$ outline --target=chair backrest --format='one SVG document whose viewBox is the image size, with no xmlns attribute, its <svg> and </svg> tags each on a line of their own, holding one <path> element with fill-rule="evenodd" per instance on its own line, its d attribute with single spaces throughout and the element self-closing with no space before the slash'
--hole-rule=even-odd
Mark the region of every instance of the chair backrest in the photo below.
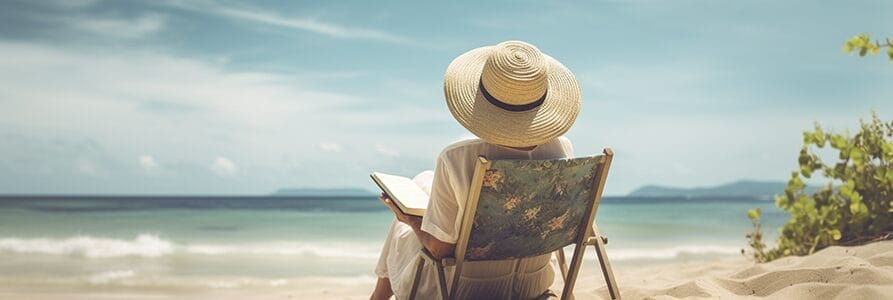
<svg viewBox="0 0 893 300">
<path fill-rule="evenodd" d="M 581 235 L 588 234 L 599 201 L 604 180 L 612 156 L 609 150 L 603 155 L 566 159 L 536 160 L 502 160 L 488 161 L 483 157 L 479 163 L 477 178 L 472 187 L 480 186 L 476 200 L 473 192 L 465 212 L 466 216 L 460 237 L 456 254 L 469 261 L 513 259 L 547 254 L 583 239 Z"/>
</svg>

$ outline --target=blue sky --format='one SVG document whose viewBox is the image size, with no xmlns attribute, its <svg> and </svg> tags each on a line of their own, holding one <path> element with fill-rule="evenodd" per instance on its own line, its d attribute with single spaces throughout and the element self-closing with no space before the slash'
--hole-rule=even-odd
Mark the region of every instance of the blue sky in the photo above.
<svg viewBox="0 0 893 300">
<path fill-rule="evenodd" d="M 442 75 L 451 60 L 466 50 L 511 39 L 527 40 L 574 71 L 583 89 L 583 109 L 569 134 L 578 155 L 597 154 L 606 145 L 617 152 L 606 194 L 619 196 L 647 183 L 687 187 L 716 185 L 740 179 L 785 180 L 796 166 L 802 131 L 818 121 L 831 130 L 855 129 L 860 117 L 868 117 L 873 107 L 884 120 L 893 117 L 893 64 L 880 56 L 860 59 L 840 52 L 843 41 L 858 33 L 893 36 L 892 1 L 585 1 L 397 2 L 273 1 L 251 2 L 209 1 L 0 1 L 0 193 L 179 194 L 264 194 L 282 187 L 359 187 L 375 190 L 366 174 L 373 170 L 409 175 L 433 167 L 433 159 L 445 145 L 469 135 L 448 113 L 442 95 Z"/>
</svg>

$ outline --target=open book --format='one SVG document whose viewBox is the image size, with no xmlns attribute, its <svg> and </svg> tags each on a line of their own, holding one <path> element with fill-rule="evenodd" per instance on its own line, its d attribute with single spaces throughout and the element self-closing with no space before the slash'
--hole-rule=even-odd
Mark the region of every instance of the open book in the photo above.
<svg viewBox="0 0 893 300">
<path fill-rule="evenodd" d="M 373 180 L 381 189 L 398 207 L 404 214 L 419 216 L 423 216 L 428 205 L 429 197 L 427 193 L 423 190 L 410 178 L 376 172 L 374 172 L 370 175 Z"/>
</svg>

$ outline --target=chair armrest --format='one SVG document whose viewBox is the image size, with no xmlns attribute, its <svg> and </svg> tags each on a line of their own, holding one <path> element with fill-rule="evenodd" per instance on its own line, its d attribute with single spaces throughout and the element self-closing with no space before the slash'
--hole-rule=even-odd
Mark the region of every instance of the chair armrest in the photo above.
<svg viewBox="0 0 893 300">
<path fill-rule="evenodd" d="M 429 261 L 434 264 L 444 266 L 454 266 L 456 261 L 454 257 L 446 257 L 439 260 L 432 255 L 426 248 L 422 247 L 421 251 L 423 255 L 422 256 L 424 259 Z"/>
<path fill-rule="evenodd" d="M 587 240 L 585 244 L 588 245 L 596 245 L 597 241 L 596 239 L 599 238 L 601 239 L 603 244 L 607 244 L 608 242 L 608 238 L 605 236 L 600 235 L 598 236 L 590 236 Z"/>
</svg>

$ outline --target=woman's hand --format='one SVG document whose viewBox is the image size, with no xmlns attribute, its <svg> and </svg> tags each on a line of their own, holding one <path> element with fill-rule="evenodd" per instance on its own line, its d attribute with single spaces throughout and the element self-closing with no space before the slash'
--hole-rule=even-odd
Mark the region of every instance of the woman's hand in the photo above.
<svg viewBox="0 0 893 300">
<path fill-rule="evenodd" d="M 420 223 L 422 217 L 411 215 L 406 214 L 402 212 L 396 204 L 383 192 L 379 197 L 380 200 L 394 212 L 397 220 L 404 223 L 411 225 Z"/>
<path fill-rule="evenodd" d="M 426 232 L 421 230 L 422 217 L 404 214 L 390 198 L 386 194 L 382 193 L 378 198 L 395 213 L 396 219 L 400 222 L 404 223 L 411 227 L 422 245 L 436 258 L 450 257 L 454 254 L 455 248 L 455 244 L 443 242 Z"/>
</svg>

